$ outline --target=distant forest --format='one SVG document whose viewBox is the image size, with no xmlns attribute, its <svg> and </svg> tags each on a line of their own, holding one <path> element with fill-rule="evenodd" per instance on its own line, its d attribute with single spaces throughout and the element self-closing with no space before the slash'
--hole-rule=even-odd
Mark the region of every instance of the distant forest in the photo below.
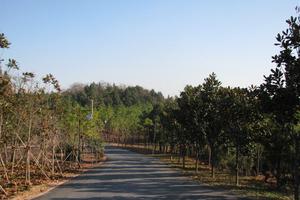
<svg viewBox="0 0 300 200">
<path fill-rule="evenodd" d="M 82 106 L 86 106 L 90 104 L 91 99 L 93 99 L 96 107 L 103 105 L 106 106 L 122 106 L 120 105 L 128 106 L 132 106 L 138 104 L 157 104 L 163 102 L 164 98 L 161 92 L 156 92 L 152 89 L 153 90 L 147 90 L 140 86 L 119 86 L 114 84 L 104 83 L 93 83 L 85 85 L 78 83 L 77 84 L 73 84 L 70 88 L 66 90 L 63 94 L 70 97 L 77 102 Z"/>
</svg>

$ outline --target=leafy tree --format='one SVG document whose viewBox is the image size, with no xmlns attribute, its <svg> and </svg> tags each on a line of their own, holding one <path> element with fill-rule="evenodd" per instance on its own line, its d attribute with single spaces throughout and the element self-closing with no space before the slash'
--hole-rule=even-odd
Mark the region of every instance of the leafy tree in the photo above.
<svg viewBox="0 0 300 200">
<path fill-rule="evenodd" d="M 224 111 L 224 123 L 225 127 L 224 128 L 227 133 L 228 139 L 233 145 L 235 149 L 235 155 L 236 185 L 239 185 L 239 172 L 240 168 L 239 165 L 240 159 L 240 155 L 248 155 L 253 143 L 252 144 L 253 137 L 252 139 L 253 125 L 256 121 L 257 117 L 255 111 L 255 106 L 251 100 L 251 98 L 247 89 L 236 88 L 230 89 L 232 88 L 222 88 L 222 99 L 220 103 L 224 108 L 223 113 Z"/>
<path fill-rule="evenodd" d="M 180 96 L 181 97 L 177 99 L 178 108 L 179 108 L 177 116 L 177 121 L 180 123 L 181 127 L 179 135 L 179 142 L 181 143 L 180 147 L 181 147 L 183 162 L 183 168 L 185 168 L 185 158 L 187 150 L 188 145 L 191 144 L 196 145 L 197 148 L 199 143 L 197 132 L 198 134 L 199 130 L 197 126 L 195 107 L 196 100 L 195 102 L 196 95 L 197 89 L 191 86 L 186 86 L 183 92 L 181 92 Z"/>
<path fill-rule="evenodd" d="M 205 80 L 202 87 L 202 91 L 203 97 L 202 96 L 203 106 L 203 113 L 204 111 L 203 118 L 205 123 L 203 124 L 205 131 L 205 137 L 209 146 L 210 150 L 210 155 L 211 173 L 212 177 L 215 177 L 215 167 L 217 159 L 217 154 L 219 153 L 220 149 L 224 143 L 224 136 L 222 130 L 222 123 L 221 108 L 219 103 L 220 101 L 220 97 L 219 93 L 221 82 L 219 81 L 214 73 L 212 73 Z"/>
<path fill-rule="evenodd" d="M 295 196 L 293 197 L 297 200 L 299 199 L 299 160 L 300 150 L 299 146 L 300 136 L 297 131 L 294 131 L 294 127 L 298 122 L 296 115 L 299 109 L 300 73 L 300 53 L 299 49 L 300 43 L 300 23 L 298 17 L 292 17 L 286 21 L 289 27 L 276 37 L 277 42 L 275 45 L 279 46 L 281 50 L 278 54 L 272 57 L 276 67 L 271 70 L 271 74 L 265 77 L 265 83 L 261 85 L 262 91 L 262 98 L 263 106 L 265 106 L 265 112 L 270 114 L 270 118 L 274 121 L 275 125 L 272 133 L 272 137 L 276 141 L 280 140 L 286 142 L 285 146 L 279 145 L 276 147 L 282 149 L 290 145 L 292 145 L 294 149 L 293 159 L 294 161 L 293 165 L 294 189 Z M 277 176 L 278 186 L 281 186 L 283 177 L 282 172 L 281 163 L 283 160 L 282 156 L 277 157 Z"/>
</svg>

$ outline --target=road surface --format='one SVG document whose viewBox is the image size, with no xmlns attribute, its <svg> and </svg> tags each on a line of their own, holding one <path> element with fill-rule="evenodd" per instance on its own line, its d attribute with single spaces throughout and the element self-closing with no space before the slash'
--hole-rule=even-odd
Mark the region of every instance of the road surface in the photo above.
<svg viewBox="0 0 300 200">
<path fill-rule="evenodd" d="M 119 200 L 150 199 L 157 200 L 162 199 L 166 200 L 185 199 L 202 199 L 207 200 L 238 199 L 235 196 L 225 191 L 213 189 L 207 186 L 198 183 L 185 176 L 177 170 L 172 169 L 157 159 L 149 157 L 126 150 L 108 146 L 105 151 L 108 159 L 104 165 L 99 168 L 95 168 L 88 171 L 66 183 L 35 199 L 36 200 L 95 200 L 99 199 L 108 200 Z"/>
</svg>

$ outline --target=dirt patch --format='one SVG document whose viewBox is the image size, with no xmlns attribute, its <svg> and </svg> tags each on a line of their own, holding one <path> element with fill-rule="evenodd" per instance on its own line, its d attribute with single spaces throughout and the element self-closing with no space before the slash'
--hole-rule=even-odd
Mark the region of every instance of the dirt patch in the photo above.
<svg viewBox="0 0 300 200">
<path fill-rule="evenodd" d="M 27 186 L 22 186 L 22 188 L 16 184 L 12 184 L 10 188 L 6 188 L 6 190 L 8 194 L 7 196 L 0 196 L 0 199 L 23 200 L 29 200 L 37 197 L 44 194 L 45 193 L 64 183 L 88 170 L 92 168 L 99 167 L 108 159 L 105 155 L 101 160 L 101 161 L 97 163 L 87 162 L 81 163 L 81 168 L 79 169 L 74 170 L 70 170 L 70 172 L 63 173 L 63 176 L 57 176 L 50 180 L 43 180 L 35 181 L 33 185 Z"/>
</svg>

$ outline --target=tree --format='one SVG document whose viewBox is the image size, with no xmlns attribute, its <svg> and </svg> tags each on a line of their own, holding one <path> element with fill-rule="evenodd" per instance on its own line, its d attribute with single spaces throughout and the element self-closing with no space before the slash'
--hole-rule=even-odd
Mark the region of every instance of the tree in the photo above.
<svg viewBox="0 0 300 200">
<path fill-rule="evenodd" d="M 280 47 L 280 53 L 272 57 L 276 67 L 271 70 L 271 74 L 265 77 L 265 83 L 261 85 L 262 91 L 262 101 L 265 107 L 265 112 L 271 114 L 271 118 L 275 123 L 276 131 L 273 131 L 274 140 L 280 140 L 280 138 L 284 137 L 285 145 L 292 145 L 294 149 L 292 155 L 294 162 L 293 161 L 294 193 L 294 199 L 299 200 L 299 161 L 300 149 L 299 145 L 300 140 L 300 136 L 298 132 L 294 130 L 294 126 L 299 123 L 296 114 L 299 110 L 300 90 L 300 25 L 299 17 L 292 17 L 286 21 L 289 27 L 276 37 L 277 42 L 275 45 Z M 279 173 L 283 170 L 279 168 L 282 157 L 277 158 Z M 281 174 L 277 174 L 277 180 L 280 186 L 281 184 Z"/>
<path fill-rule="evenodd" d="M 236 185 L 239 185 L 239 169 L 240 155 L 245 155 L 249 154 L 251 147 L 253 125 L 256 121 L 255 105 L 253 105 L 253 101 L 251 101 L 251 97 L 247 89 L 236 88 L 230 89 L 232 88 L 223 88 L 221 91 L 222 95 L 222 99 L 220 103 L 224 108 L 223 113 L 224 111 L 224 123 L 225 127 L 224 128 L 229 141 L 232 143 L 235 149 L 235 162 L 236 180 L 235 178 Z"/>
<path fill-rule="evenodd" d="M 187 150 L 187 146 L 193 142 L 198 142 L 197 137 L 196 135 L 198 130 L 196 126 L 196 112 L 194 111 L 195 103 L 196 92 L 197 90 L 191 86 L 186 86 L 183 92 L 181 92 L 180 96 L 181 97 L 177 99 L 178 109 L 179 107 L 179 112 L 177 115 L 177 121 L 180 123 L 181 127 L 179 138 L 179 139 L 183 161 L 183 168 L 185 168 L 185 159 Z"/>
<path fill-rule="evenodd" d="M 4 175 L 0 177 L 0 181 L 8 183 L 6 186 L 22 177 L 22 182 L 27 185 L 31 185 L 33 179 L 47 179 L 58 174 L 62 175 L 63 171 L 73 165 L 67 166 L 65 162 L 75 155 L 74 151 L 76 142 L 79 150 L 80 144 L 88 144 L 80 146 L 88 150 L 93 144 L 96 147 L 98 152 L 102 150 L 100 130 L 101 126 L 97 126 L 95 121 L 84 122 L 82 127 L 78 125 L 78 120 L 86 117 L 78 116 L 77 110 L 86 110 L 70 98 L 61 95 L 61 91 L 58 82 L 53 75 L 49 74 L 43 78 L 44 85 L 35 78 L 35 74 L 30 72 L 14 73 L 13 70 L 19 70 L 18 63 L 13 59 L 8 59 L 6 65 L 2 65 L 3 60 L 1 59 L 0 68 L 0 168 Z M 8 48 L 10 44 L 2 33 L 0 35 L 0 48 Z M 7 195 L 7 193 L 1 185 L 0 188 L 1 192 Z M 35 169 L 33 174 L 32 172 L 33 167 Z M 79 132 L 84 134 L 76 134 Z M 4 176 L 5 180 L 1 180 Z"/>
<path fill-rule="evenodd" d="M 216 164 L 218 152 L 224 143 L 224 136 L 222 130 L 222 116 L 221 116 L 223 107 L 222 109 L 219 104 L 221 96 L 219 91 L 221 83 L 217 78 L 215 73 L 211 73 L 209 77 L 205 79 L 205 81 L 202 86 L 202 90 L 203 98 L 202 96 L 203 106 L 203 113 L 204 111 L 203 118 L 204 122 L 203 126 L 205 131 L 205 137 L 209 146 L 210 150 L 210 154 L 209 158 L 211 166 L 211 176 L 215 178 L 215 171 L 214 169 Z"/>
</svg>

